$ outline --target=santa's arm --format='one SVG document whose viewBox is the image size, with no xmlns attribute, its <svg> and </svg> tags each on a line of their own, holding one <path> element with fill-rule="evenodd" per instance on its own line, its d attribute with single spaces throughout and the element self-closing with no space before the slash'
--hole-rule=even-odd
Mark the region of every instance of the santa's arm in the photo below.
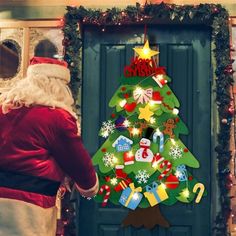
<svg viewBox="0 0 236 236">
<path fill-rule="evenodd" d="M 52 151 L 55 159 L 63 171 L 75 181 L 75 185 L 78 190 L 83 196 L 88 197 L 93 197 L 97 193 L 98 189 L 98 178 L 91 161 L 91 158 L 87 151 L 84 147 L 80 138 L 77 133 L 78 133 L 76 122 L 73 117 L 68 114 L 61 119 L 59 126 L 56 132 L 57 137 L 55 137 Z"/>
</svg>

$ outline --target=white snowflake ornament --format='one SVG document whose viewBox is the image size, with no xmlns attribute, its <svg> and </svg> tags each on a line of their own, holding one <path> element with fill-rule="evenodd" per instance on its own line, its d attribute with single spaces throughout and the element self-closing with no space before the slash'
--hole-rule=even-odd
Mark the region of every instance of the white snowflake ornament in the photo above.
<svg viewBox="0 0 236 236">
<path fill-rule="evenodd" d="M 113 153 L 106 152 L 103 157 L 103 162 L 106 167 L 112 167 L 116 164 L 117 160 L 117 159 L 114 155 Z"/>
<path fill-rule="evenodd" d="M 146 170 L 139 170 L 135 177 L 135 178 L 139 184 L 145 183 L 143 184 L 147 183 L 148 180 L 150 176 L 147 172 Z"/>
<path fill-rule="evenodd" d="M 111 120 L 110 120 L 103 122 L 101 130 L 101 136 L 105 138 L 106 138 L 111 134 L 114 132 L 115 128 L 115 124 L 113 124 Z"/>
<path fill-rule="evenodd" d="M 169 155 L 175 160 L 181 158 L 183 154 L 183 149 L 178 146 L 179 145 L 175 145 L 170 147 Z"/>
</svg>

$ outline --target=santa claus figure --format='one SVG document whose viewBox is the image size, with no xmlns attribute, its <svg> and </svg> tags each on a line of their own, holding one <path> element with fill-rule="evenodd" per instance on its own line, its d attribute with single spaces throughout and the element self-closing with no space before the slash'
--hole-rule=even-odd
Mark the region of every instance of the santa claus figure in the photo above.
<svg viewBox="0 0 236 236">
<path fill-rule="evenodd" d="M 77 117 L 72 108 L 74 102 L 68 85 L 70 78 L 70 74 L 66 62 L 48 58 L 42 58 L 36 57 L 31 60 L 30 66 L 27 71 L 27 76 L 2 92 L 0 96 L 0 215 L 0 235 L 11 236 L 55 236 L 56 226 L 56 209 L 55 205 L 56 195 L 59 187 L 66 175 L 75 181 L 75 186 L 81 194 L 87 197 L 92 197 L 98 192 L 98 179 L 91 162 L 90 156 L 83 146 L 80 136 L 78 134 Z"/>
</svg>

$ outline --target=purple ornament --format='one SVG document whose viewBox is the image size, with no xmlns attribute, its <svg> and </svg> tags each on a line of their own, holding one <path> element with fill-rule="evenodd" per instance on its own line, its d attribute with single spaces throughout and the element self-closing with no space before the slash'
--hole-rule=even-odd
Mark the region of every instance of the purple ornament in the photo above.
<svg viewBox="0 0 236 236">
<path fill-rule="evenodd" d="M 116 120 L 115 122 L 115 126 L 117 130 L 122 131 L 124 131 L 128 128 L 124 126 L 125 117 L 124 117 L 120 115 Z"/>
</svg>

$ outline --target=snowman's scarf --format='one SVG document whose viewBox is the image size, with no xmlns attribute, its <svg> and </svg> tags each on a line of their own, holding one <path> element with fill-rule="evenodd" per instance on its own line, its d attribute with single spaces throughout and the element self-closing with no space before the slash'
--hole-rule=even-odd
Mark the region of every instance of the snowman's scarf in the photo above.
<svg viewBox="0 0 236 236">
<path fill-rule="evenodd" d="M 142 153 L 142 158 L 146 158 L 148 155 L 147 151 L 149 148 L 149 146 L 147 146 L 139 145 L 141 146 L 139 147 L 144 149 Z"/>
</svg>

